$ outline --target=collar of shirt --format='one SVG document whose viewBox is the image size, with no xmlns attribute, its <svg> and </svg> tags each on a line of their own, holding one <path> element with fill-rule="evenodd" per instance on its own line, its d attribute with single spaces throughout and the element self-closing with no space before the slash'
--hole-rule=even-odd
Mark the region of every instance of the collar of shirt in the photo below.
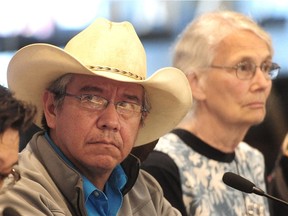
<svg viewBox="0 0 288 216">
<path fill-rule="evenodd" d="M 121 166 L 119 164 L 113 171 L 105 186 L 104 193 L 98 189 L 85 177 L 83 177 L 83 184 L 85 196 L 85 205 L 89 216 L 90 215 L 116 215 L 119 210 L 121 206 L 123 201 L 123 197 L 121 191 L 121 190 L 125 185 L 127 181 L 127 177 L 124 172 Z"/>
<path fill-rule="evenodd" d="M 83 180 L 83 187 L 85 199 L 85 204 L 88 215 L 116 215 L 119 210 L 121 206 L 123 201 L 123 197 L 121 191 L 124 187 L 127 182 L 127 177 L 121 165 L 117 165 L 111 174 L 105 186 L 104 192 L 101 191 L 90 182 L 85 176 L 81 175 Z M 47 132 L 46 131 L 45 136 L 48 142 L 60 157 L 71 167 L 77 170 L 70 160 L 69 160 L 53 141 L 52 141 Z"/>
</svg>

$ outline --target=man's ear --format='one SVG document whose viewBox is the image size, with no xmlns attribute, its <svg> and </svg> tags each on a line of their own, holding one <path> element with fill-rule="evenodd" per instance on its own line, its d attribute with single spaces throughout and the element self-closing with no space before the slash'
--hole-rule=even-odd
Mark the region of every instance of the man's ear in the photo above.
<svg viewBox="0 0 288 216">
<path fill-rule="evenodd" d="M 203 76 L 201 77 L 197 74 L 193 72 L 189 74 L 188 73 L 187 78 L 190 84 L 190 86 L 192 93 L 193 98 L 195 98 L 197 100 L 202 100 L 206 98 L 205 91 L 204 92 L 205 88 L 204 87 L 201 79 L 205 78 Z"/>
<path fill-rule="evenodd" d="M 43 97 L 43 110 L 47 123 L 47 124 L 49 127 L 50 128 L 54 128 L 56 123 L 55 124 L 56 120 L 55 106 L 54 101 L 54 94 L 48 91 L 45 91 Z"/>
</svg>

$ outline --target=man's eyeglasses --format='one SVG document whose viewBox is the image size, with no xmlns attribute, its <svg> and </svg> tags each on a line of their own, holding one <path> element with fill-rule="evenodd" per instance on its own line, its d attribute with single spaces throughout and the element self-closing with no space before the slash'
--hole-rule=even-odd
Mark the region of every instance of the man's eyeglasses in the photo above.
<svg viewBox="0 0 288 216">
<path fill-rule="evenodd" d="M 17 169 L 16 166 L 12 168 L 11 172 L 7 175 L 0 174 L 0 179 L 3 180 L 3 184 L 0 190 L 0 194 L 3 193 L 8 190 L 15 185 L 16 182 L 20 180 L 21 177 L 20 174 Z"/>
<path fill-rule="evenodd" d="M 253 78 L 256 72 L 257 67 L 259 67 L 264 74 L 265 78 L 268 79 L 272 80 L 276 78 L 278 75 L 280 71 L 280 67 L 278 64 L 269 62 L 264 62 L 259 66 L 258 66 L 252 62 L 247 61 L 243 61 L 233 67 L 223 66 L 212 65 L 210 66 L 211 68 L 228 69 L 234 69 L 236 72 L 237 79 L 238 78 L 242 80 L 248 80 Z"/>
<path fill-rule="evenodd" d="M 89 109 L 93 111 L 99 111 L 103 110 L 107 107 L 110 102 L 106 99 L 100 96 L 87 94 L 77 95 L 72 94 L 68 93 L 66 93 L 63 95 L 73 97 L 79 100 L 80 100 L 81 106 L 85 108 Z M 117 113 L 126 117 L 130 117 L 137 116 L 141 113 L 146 112 L 148 111 L 141 105 L 131 102 L 121 101 L 114 104 L 116 109 Z"/>
</svg>

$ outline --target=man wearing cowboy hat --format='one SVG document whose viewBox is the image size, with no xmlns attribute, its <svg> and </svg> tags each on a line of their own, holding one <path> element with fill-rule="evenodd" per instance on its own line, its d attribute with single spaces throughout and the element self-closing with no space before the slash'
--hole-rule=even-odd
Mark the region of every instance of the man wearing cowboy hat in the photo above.
<svg viewBox="0 0 288 216">
<path fill-rule="evenodd" d="M 94 23 L 70 40 L 63 50 L 48 44 L 35 44 L 27 46 L 18 51 L 9 63 L 7 76 L 9 88 L 14 91 L 16 97 L 36 105 L 38 113 L 35 123 L 45 130 L 35 134 L 21 154 L 19 160 L 19 168 L 21 172 L 21 179 L 11 190 L 0 197 L 0 209 L 8 203 L 23 215 L 134 215 L 180 215 L 163 197 L 163 193 L 155 179 L 144 171 L 139 171 L 139 159 L 130 153 L 132 148 L 150 143 L 174 128 L 185 115 L 191 105 L 192 99 L 189 85 L 185 76 L 180 70 L 171 67 L 161 69 L 148 78 L 146 76 L 146 56 L 145 51 L 132 25 L 128 22 L 116 23 L 103 19 L 97 19 Z"/>
</svg>

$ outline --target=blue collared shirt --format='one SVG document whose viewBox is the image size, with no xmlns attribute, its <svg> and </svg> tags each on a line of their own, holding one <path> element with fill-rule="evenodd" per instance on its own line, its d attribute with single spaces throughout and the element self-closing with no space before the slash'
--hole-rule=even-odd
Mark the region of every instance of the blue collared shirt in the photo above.
<svg viewBox="0 0 288 216">
<path fill-rule="evenodd" d="M 123 201 L 123 197 L 121 191 L 125 185 L 127 181 L 127 177 L 124 171 L 120 165 L 117 165 L 113 171 L 111 175 L 105 185 L 104 192 L 98 189 L 84 176 L 82 174 L 85 203 L 86 211 L 89 216 L 108 216 L 112 216 L 116 215 L 119 210 L 121 206 Z M 44 134 L 49 143 L 61 158 L 72 168 L 76 169 L 72 163 L 54 143 L 51 139 L 47 133 Z"/>
</svg>

